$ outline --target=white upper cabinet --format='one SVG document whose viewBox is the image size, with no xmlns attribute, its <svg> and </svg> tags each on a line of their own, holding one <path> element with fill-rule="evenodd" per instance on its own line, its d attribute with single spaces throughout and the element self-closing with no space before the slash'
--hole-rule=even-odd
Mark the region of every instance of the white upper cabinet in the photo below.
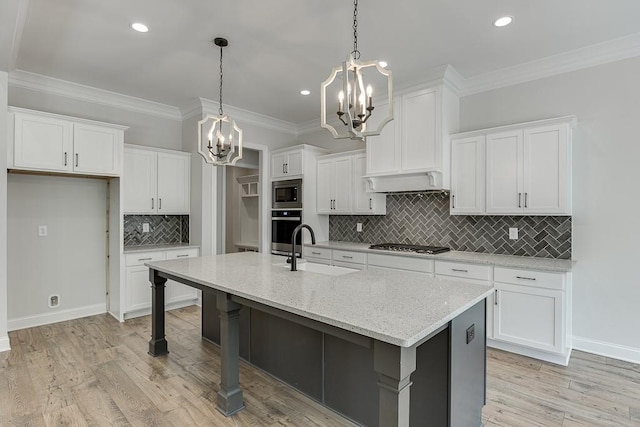
<svg viewBox="0 0 640 427">
<path fill-rule="evenodd" d="M 451 214 L 530 215 L 571 215 L 571 162 L 572 128 L 577 120 L 574 116 L 570 116 L 469 132 L 453 135 L 452 156 L 452 175 Z M 474 148 L 474 138 L 483 138 L 486 142 L 486 172 L 481 171 L 481 150 L 478 145 Z M 484 189 L 486 194 L 484 207 L 477 201 L 484 187 L 480 186 L 482 172 L 485 180 Z"/>
<path fill-rule="evenodd" d="M 122 168 L 123 144 L 123 134 L 126 127 L 95 122 L 52 114 L 16 108 L 9 108 L 13 115 L 13 144 L 9 144 L 9 168 L 17 169 L 75 174 L 107 176 L 120 176 Z"/>
<path fill-rule="evenodd" d="M 190 154 L 181 152 L 143 148 L 125 146 L 123 183 L 124 193 L 124 212 L 128 214 L 188 214 L 190 210 Z"/>
<path fill-rule="evenodd" d="M 293 150 L 276 153 L 272 155 L 271 172 L 272 179 L 289 178 L 294 178 L 303 174 L 303 149 L 293 149 Z"/>
<path fill-rule="evenodd" d="M 481 214 L 484 212 L 485 200 L 485 136 L 476 136 L 465 138 L 452 140 L 451 194 L 450 210 L 451 214 Z"/>
<path fill-rule="evenodd" d="M 382 215 L 386 214 L 386 194 L 370 192 L 368 181 L 362 176 L 366 175 L 366 154 L 362 153 L 353 155 L 353 182 L 352 213 L 370 215 Z"/>
<path fill-rule="evenodd" d="M 450 148 L 449 135 L 458 130 L 459 116 L 459 99 L 445 84 L 434 87 L 404 94 L 394 99 L 394 120 L 387 124 L 380 135 L 367 137 L 366 145 L 367 166 L 366 175 L 370 184 L 370 190 L 378 192 L 427 190 L 438 189 L 449 189 L 450 181 Z"/>
<path fill-rule="evenodd" d="M 352 156 L 342 156 L 326 159 L 318 160 L 317 171 L 317 213 L 329 214 L 350 213 L 351 209 L 352 163 Z"/>
</svg>

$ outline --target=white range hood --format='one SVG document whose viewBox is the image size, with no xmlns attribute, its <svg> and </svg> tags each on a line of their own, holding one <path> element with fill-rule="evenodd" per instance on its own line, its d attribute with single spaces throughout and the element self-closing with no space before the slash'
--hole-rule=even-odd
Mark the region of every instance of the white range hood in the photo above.
<svg viewBox="0 0 640 427">
<path fill-rule="evenodd" d="M 391 192 L 408 192 L 425 191 L 448 190 L 449 185 L 444 185 L 443 180 L 443 173 L 436 171 L 431 172 L 409 173 L 378 176 L 366 176 L 365 178 L 369 185 L 369 190 L 373 192 L 380 192 L 384 193 Z"/>
</svg>

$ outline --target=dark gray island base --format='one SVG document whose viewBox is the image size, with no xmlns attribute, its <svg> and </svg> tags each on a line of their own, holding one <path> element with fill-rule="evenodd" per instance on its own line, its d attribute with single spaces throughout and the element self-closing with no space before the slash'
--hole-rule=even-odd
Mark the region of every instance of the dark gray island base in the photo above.
<svg viewBox="0 0 640 427">
<path fill-rule="evenodd" d="M 393 344 L 266 304 L 227 291 L 224 285 L 218 289 L 211 283 L 204 283 L 196 276 L 188 278 L 178 270 L 153 268 L 165 262 L 150 264 L 150 278 L 153 290 L 152 331 L 149 353 L 154 356 L 166 354 L 168 349 L 164 328 L 164 311 L 155 308 L 164 306 L 164 290 L 166 279 L 172 279 L 203 291 L 202 322 L 203 338 L 219 344 L 221 349 L 221 381 L 216 408 L 226 415 L 231 415 L 244 407 L 239 383 L 238 364 L 240 357 L 305 393 L 330 408 L 363 425 L 370 426 L 481 426 L 481 411 L 484 404 L 486 368 L 485 299 L 481 299 L 416 342 L 407 346 Z"/>
</svg>

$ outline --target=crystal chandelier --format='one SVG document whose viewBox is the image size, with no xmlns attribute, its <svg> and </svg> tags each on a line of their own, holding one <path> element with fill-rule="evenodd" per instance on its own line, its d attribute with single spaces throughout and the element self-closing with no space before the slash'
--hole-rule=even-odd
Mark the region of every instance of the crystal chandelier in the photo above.
<svg viewBox="0 0 640 427">
<path fill-rule="evenodd" d="M 366 136 L 379 135 L 386 123 L 393 120 L 392 72 L 381 66 L 379 60 L 360 62 L 360 54 L 357 43 L 357 26 L 358 0 L 354 0 L 353 30 L 354 34 L 353 50 L 341 65 L 333 69 L 329 77 L 321 84 L 321 126 L 329 130 L 335 139 L 349 138 L 357 140 L 364 140 Z M 367 122 L 374 114 L 374 87 L 380 91 L 386 90 L 386 94 L 382 93 L 376 93 L 376 100 L 386 104 L 386 109 L 375 111 L 377 127 Z M 336 96 L 330 106 L 327 105 L 327 92 L 333 92 Z M 375 83 L 373 87 L 371 83 L 365 85 L 365 80 Z M 327 108 L 333 109 L 328 115 Z M 333 110 L 335 104 L 339 109 Z"/>
<path fill-rule="evenodd" d="M 242 158 L 242 131 L 232 119 L 223 112 L 222 94 L 223 76 L 223 47 L 229 46 L 227 39 L 221 38 L 214 38 L 214 44 L 220 47 L 220 70 L 219 103 L 218 115 L 207 114 L 202 120 L 198 122 L 198 151 L 207 163 L 215 165 L 234 165 L 238 160 Z"/>
</svg>

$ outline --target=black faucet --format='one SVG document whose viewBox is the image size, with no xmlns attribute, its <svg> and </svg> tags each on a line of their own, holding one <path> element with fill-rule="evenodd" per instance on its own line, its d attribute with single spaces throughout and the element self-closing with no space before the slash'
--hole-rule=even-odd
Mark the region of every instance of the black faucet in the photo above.
<svg viewBox="0 0 640 427">
<path fill-rule="evenodd" d="M 312 244 L 315 245 L 316 243 L 315 236 L 314 232 L 310 226 L 306 224 L 300 224 L 293 230 L 291 244 L 292 248 L 291 261 L 291 271 L 297 271 L 296 262 L 296 238 L 299 231 L 304 228 L 308 229 L 311 235 Z"/>
</svg>

